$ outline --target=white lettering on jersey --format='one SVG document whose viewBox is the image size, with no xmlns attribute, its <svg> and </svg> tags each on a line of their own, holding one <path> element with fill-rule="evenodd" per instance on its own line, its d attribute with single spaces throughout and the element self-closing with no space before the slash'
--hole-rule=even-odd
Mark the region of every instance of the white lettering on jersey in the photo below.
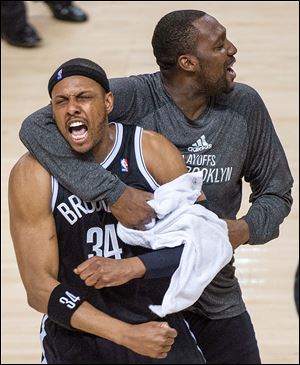
<svg viewBox="0 0 300 365">
<path fill-rule="evenodd" d="M 90 228 L 87 232 L 87 243 L 94 243 L 92 247 L 94 253 L 88 255 L 88 259 L 96 255 L 97 256 L 110 257 L 114 256 L 115 259 L 121 259 L 122 249 L 119 245 L 115 228 L 114 224 L 109 224 L 105 225 L 104 232 L 102 228 L 98 227 L 94 227 Z M 104 244 L 103 250 L 101 249 Z M 104 239 L 102 238 L 104 234 Z"/>
<path fill-rule="evenodd" d="M 58 205 L 57 208 L 66 220 L 72 225 L 78 220 L 78 218 L 74 212 L 69 208 L 67 204 L 63 202 Z"/>
<path fill-rule="evenodd" d="M 64 218 L 72 225 L 76 223 L 79 218 L 82 218 L 82 216 L 103 210 L 110 213 L 110 210 L 104 201 L 90 202 L 85 202 L 76 196 L 72 195 L 68 197 L 71 207 L 70 207 L 64 202 L 60 203 L 57 208 Z"/>
</svg>

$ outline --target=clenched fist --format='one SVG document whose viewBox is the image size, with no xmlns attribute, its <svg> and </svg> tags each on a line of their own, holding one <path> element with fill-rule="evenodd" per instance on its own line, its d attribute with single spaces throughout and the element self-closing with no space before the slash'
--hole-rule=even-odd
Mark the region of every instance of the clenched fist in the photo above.
<svg viewBox="0 0 300 365">
<path fill-rule="evenodd" d="M 170 351 L 177 335 L 177 331 L 169 326 L 167 322 L 153 322 L 155 321 L 136 325 L 131 325 L 131 327 L 124 339 L 123 345 L 136 352 L 142 355 L 147 356 L 154 358 L 161 359 L 167 357 L 168 352 Z"/>
</svg>

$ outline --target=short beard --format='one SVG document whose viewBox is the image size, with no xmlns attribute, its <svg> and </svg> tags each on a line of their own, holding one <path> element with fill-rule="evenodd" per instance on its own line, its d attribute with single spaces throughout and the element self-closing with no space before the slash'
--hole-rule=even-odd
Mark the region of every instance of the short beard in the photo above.
<svg viewBox="0 0 300 365">
<path fill-rule="evenodd" d="M 199 83 L 202 94 L 203 93 L 208 96 L 215 96 L 219 95 L 223 93 L 227 94 L 233 91 L 234 86 L 230 87 L 229 87 L 226 76 L 227 70 L 225 72 L 222 77 L 218 80 L 217 81 L 213 81 L 206 77 L 205 74 L 205 69 L 202 69 L 202 71 L 201 75 L 199 79 Z"/>
</svg>

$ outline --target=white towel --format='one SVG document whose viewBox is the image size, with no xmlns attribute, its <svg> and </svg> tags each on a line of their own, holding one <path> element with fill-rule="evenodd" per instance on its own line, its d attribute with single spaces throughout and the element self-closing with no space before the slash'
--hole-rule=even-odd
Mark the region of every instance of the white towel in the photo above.
<svg viewBox="0 0 300 365">
<path fill-rule="evenodd" d="M 146 247 L 152 249 L 158 249 L 168 247 L 175 247 L 184 243 L 184 246 L 179 266 L 172 276 L 168 290 L 165 294 L 161 305 L 150 305 L 149 308 L 160 317 L 164 317 L 168 314 L 180 311 L 192 305 L 201 295 L 206 286 L 210 283 L 215 276 L 232 258 L 233 250 L 228 238 L 227 224 L 216 215 L 201 205 L 193 205 L 201 193 L 202 181 L 202 172 L 184 174 L 173 181 L 158 188 L 154 193 L 154 199 L 149 202 L 156 212 L 159 219 L 155 223 L 152 228 L 144 231 L 129 229 L 118 223 L 117 232 L 120 238 L 127 244 Z"/>
</svg>

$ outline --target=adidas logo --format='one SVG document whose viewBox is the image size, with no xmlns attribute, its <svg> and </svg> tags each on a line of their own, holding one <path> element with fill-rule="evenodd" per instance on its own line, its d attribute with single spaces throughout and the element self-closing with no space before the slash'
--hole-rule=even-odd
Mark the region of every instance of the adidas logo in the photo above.
<svg viewBox="0 0 300 365">
<path fill-rule="evenodd" d="M 196 142 L 192 144 L 192 146 L 188 148 L 188 151 L 191 152 L 199 152 L 201 151 L 210 149 L 212 146 L 212 144 L 208 144 L 205 139 L 205 137 L 203 134 Z"/>
</svg>

